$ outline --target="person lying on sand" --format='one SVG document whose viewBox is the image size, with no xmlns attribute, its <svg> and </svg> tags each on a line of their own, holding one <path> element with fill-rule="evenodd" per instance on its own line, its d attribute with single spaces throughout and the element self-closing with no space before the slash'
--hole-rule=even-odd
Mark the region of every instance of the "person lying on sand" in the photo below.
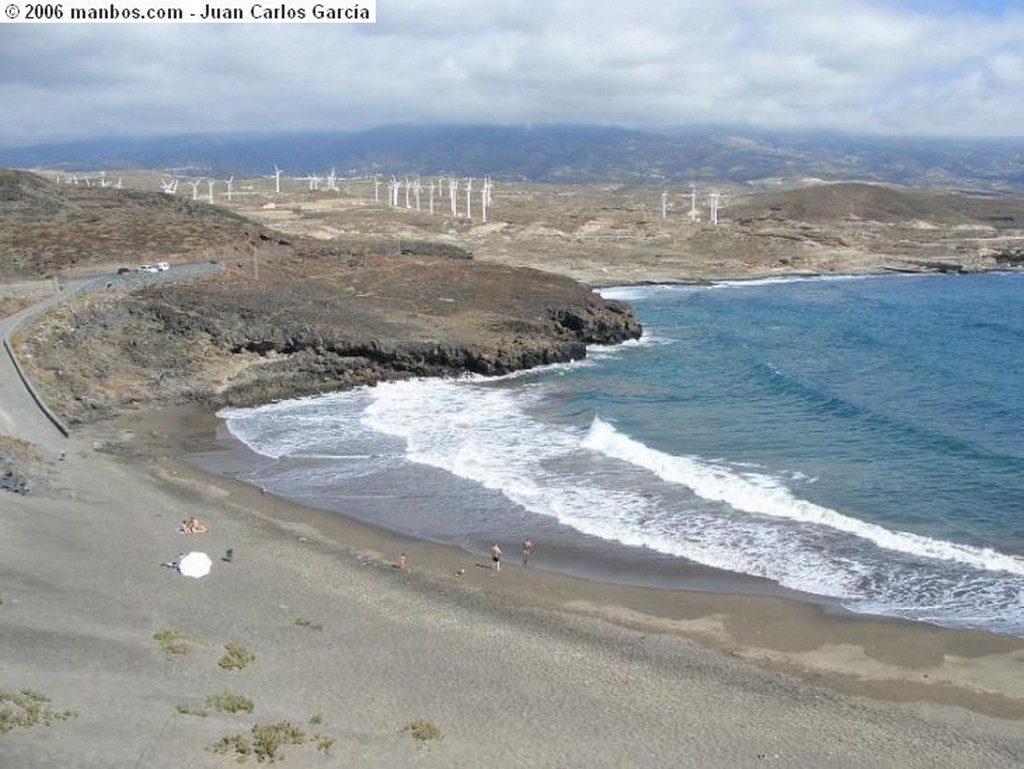
<svg viewBox="0 0 1024 769">
<path fill-rule="evenodd" d="M 183 521 L 179 529 L 182 533 L 204 533 L 208 531 L 208 527 L 193 516 L 191 516 Z"/>
</svg>

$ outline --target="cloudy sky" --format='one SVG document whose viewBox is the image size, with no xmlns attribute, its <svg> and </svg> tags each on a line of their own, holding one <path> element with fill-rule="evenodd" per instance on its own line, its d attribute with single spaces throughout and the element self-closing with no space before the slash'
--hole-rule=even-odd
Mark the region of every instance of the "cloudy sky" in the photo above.
<svg viewBox="0 0 1024 769">
<path fill-rule="evenodd" d="M 764 128 L 824 128 L 871 134 L 1024 137 L 1024 2 L 1018 0 L 484 0 L 378 0 L 376 25 L 301 24 L 59 25 L 0 24 L 0 147 L 115 135 L 320 129 L 356 130 L 390 123 L 589 123 L 653 128 L 712 122 Z"/>
</svg>

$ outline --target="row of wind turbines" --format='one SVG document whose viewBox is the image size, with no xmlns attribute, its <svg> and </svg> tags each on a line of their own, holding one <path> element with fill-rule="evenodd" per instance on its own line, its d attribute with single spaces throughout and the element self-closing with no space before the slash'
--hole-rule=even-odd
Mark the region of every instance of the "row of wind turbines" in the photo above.
<svg viewBox="0 0 1024 769">
<path fill-rule="evenodd" d="M 116 182 L 112 182 L 106 178 L 106 171 L 101 171 L 94 177 L 84 174 L 80 177 L 77 173 L 66 174 L 63 178 L 58 170 L 55 181 L 57 185 L 65 184 L 71 186 L 78 186 L 121 189 L 123 188 L 121 176 L 117 178 Z"/>
<path fill-rule="evenodd" d="M 424 183 L 420 176 L 399 178 L 393 174 L 387 183 L 378 176 L 372 177 L 374 192 L 374 203 L 381 204 L 381 188 L 386 185 L 386 201 L 387 207 L 423 211 L 424 199 L 430 215 L 435 215 L 435 204 L 443 203 L 447 189 L 447 208 L 452 218 L 473 219 L 473 192 L 475 179 L 471 177 L 441 176 Z M 115 183 L 108 179 L 105 171 L 101 171 L 95 176 L 57 173 L 56 183 L 77 186 L 123 189 L 120 176 Z M 323 191 L 340 192 L 336 170 L 333 166 L 329 173 L 321 175 L 313 173 L 300 177 L 285 177 L 295 181 L 306 182 L 310 192 Z M 184 179 L 191 190 L 191 200 L 214 203 L 217 180 L 209 178 Z M 494 184 L 488 175 L 478 180 L 479 210 L 482 222 L 488 222 L 488 208 L 492 205 Z M 705 196 L 711 224 L 717 225 L 721 194 L 717 189 L 712 189 Z M 689 194 L 690 204 L 688 218 L 691 223 L 699 223 L 698 193 L 695 185 L 691 185 Z M 177 176 L 161 177 L 160 185 L 163 193 L 176 196 L 181 178 Z M 262 177 L 274 180 L 274 195 L 280 196 L 283 170 L 275 164 L 273 173 Z M 234 193 L 234 176 L 222 181 L 225 186 L 225 199 L 231 203 Z M 669 193 L 665 190 L 661 194 L 661 219 L 668 219 Z M 254 188 L 250 185 L 243 188 L 244 193 L 251 194 Z M 465 206 L 460 213 L 460 192 Z M 206 185 L 205 195 L 200 193 L 201 186 Z M 400 201 L 404 193 L 404 205 Z"/>
</svg>

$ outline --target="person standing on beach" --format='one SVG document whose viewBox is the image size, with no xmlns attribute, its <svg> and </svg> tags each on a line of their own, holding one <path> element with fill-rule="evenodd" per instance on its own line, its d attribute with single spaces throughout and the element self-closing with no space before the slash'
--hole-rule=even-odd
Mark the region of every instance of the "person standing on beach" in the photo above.
<svg viewBox="0 0 1024 769">
<path fill-rule="evenodd" d="M 497 543 L 493 543 L 489 550 L 495 572 L 500 570 L 501 549 Z"/>
<path fill-rule="evenodd" d="M 523 567 L 527 567 L 533 550 L 533 541 L 528 537 L 523 541 L 522 548 Z"/>
</svg>

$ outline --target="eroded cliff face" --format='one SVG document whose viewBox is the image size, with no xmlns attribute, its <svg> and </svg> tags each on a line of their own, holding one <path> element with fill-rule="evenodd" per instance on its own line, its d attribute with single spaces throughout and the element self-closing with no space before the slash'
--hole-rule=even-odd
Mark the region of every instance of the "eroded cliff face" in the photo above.
<svg viewBox="0 0 1024 769">
<path fill-rule="evenodd" d="M 587 344 L 611 344 L 640 337 L 641 329 L 628 306 L 606 300 L 573 280 L 535 270 L 478 264 L 470 260 L 434 256 L 354 254 L 321 246 L 277 243 L 264 248 L 257 273 L 254 262 L 235 263 L 220 277 L 150 287 L 134 293 L 106 292 L 92 295 L 49 315 L 22 336 L 21 343 L 33 373 L 55 410 L 71 422 L 93 419 L 132 405 L 197 401 L 213 406 L 250 404 L 329 391 L 391 379 L 424 376 L 452 376 L 467 372 L 495 375 L 540 365 L 584 358 Z"/>
</svg>

